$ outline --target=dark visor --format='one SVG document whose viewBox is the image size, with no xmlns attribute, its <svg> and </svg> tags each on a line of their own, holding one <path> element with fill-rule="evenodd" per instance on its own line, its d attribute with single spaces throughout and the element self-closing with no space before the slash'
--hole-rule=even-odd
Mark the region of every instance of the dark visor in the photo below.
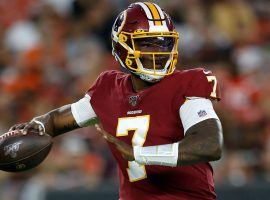
<svg viewBox="0 0 270 200">
<path fill-rule="evenodd" d="M 166 37 L 160 36 L 158 37 L 149 37 L 139 38 L 134 40 L 135 44 L 135 50 L 147 52 L 171 52 L 173 48 L 175 43 L 175 39 L 172 37 Z"/>
</svg>

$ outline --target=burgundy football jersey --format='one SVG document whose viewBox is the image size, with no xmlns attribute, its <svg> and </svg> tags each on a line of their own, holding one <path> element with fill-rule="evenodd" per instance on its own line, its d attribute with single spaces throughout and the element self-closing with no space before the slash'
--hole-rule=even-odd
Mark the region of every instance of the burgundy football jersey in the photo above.
<svg viewBox="0 0 270 200">
<path fill-rule="evenodd" d="M 148 88 L 138 92 L 134 92 L 130 75 L 117 71 L 107 71 L 102 73 L 98 78 L 93 86 L 87 92 L 91 97 L 91 104 L 103 127 L 106 131 L 121 140 L 129 144 L 134 145 L 148 146 L 174 143 L 179 141 L 184 138 L 184 132 L 179 113 L 179 109 L 184 102 L 186 97 L 194 96 L 215 99 L 219 99 L 219 91 L 216 79 L 210 71 L 205 71 L 202 67 L 197 69 L 182 71 L 176 71 L 159 82 Z M 109 144 L 111 150 L 113 155 L 117 161 L 119 167 L 120 195 L 120 200 L 199 200 L 211 200 L 216 198 L 214 187 L 213 172 L 209 163 L 204 163 L 188 166 L 171 167 L 161 166 L 146 166 L 137 164 L 135 161 L 129 162 L 123 159 L 120 154 L 113 145 Z"/>
</svg>

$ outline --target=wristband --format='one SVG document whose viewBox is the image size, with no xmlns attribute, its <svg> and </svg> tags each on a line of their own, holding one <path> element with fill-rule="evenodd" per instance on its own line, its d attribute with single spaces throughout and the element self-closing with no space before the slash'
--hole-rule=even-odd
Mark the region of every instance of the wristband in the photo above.
<svg viewBox="0 0 270 200">
<path fill-rule="evenodd" d="M 169 166 L 174 167 L 177 165 L 178 155 L 178 148 L 179 144 L 177 141 L 177 143 L 161 145 L 151 146 L 146 147 L 136 146 L 133 147 L 135 161 L 140 164 L 147 165 L 154 165 Z"/>
</svg>

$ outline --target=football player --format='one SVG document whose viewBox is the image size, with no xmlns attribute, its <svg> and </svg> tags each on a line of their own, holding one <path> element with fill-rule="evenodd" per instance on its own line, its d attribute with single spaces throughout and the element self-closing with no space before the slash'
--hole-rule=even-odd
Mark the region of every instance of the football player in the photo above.
<svg viewBox="0 0 270 200">
<path fill-rule="evenodd" d="M 119 170 L 120 192 L 120 200 L 158 200 L 211 200 L 216 199 L 212 168 L 209 162 L 220 159 L 223 140 L 221 123 L 212 106 L 212 101 L 220 100 L 220 93 L 216 77 L 210 71 L 200 68 L 180 71 L 175 69 L 178 56 L 178 43 L 179 35 L 176 31 L 172 21 L 168 14 L 157 5 L 149 2 L 138 2 L 132 4 L 117 17 L 112 29 L 112 53 L 121 66 L 123 70 L 119 71 L 106 71 L 101 74 L 87 92 L 83 98 L 74 103 L 53 110 L 26 123 L 15 125 L 10 130 L 23 129 L 24 133 L 33 128 L 39 130 L 41 135 L 45 132 L 53 136 L 53 137 L 78 128 L 101 123 L 102 127 L 97 128 L 108 142 L 110 149 L 118 164 Z"/>
</svg>

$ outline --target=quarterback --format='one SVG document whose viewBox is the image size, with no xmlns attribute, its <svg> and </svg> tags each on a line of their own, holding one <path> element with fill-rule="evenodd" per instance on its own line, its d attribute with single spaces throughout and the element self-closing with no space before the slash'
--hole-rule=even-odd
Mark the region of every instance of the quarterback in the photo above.
<svg viewBox="0 0 270 200">
<path fill-rule="evenodd" d="M 212 167 L 208 162 L 218 160 L 221 156 L 223 139 L 221 123 L 213 108 L 212 102 L 220 100 L 220 93 L 217 80 L 211 71 L 201 68 L 180 71 L 175 69 L 178 56 L 178 44 L 179 36 L 168 14 L 157 5 L 149 2 L 138 2 L 132 4 L 125 10 L 118 15 L 112 28 L 112 52 L 121 67 L 120 71 L 106 71 L 100 74 L 96 81 L 80 100 L 69 105 L 62 106 L 43 115 L 35 117 L 30 121 L 22 124 L 14 125 L 11 130 L 23 130 L 25 134 L 31 129 L 38 129 L 41 135 L 44 131 L 53 137 L 78 128 L 97 124 L 97 128 L 108 142 L 110 149 L 118 164 L 119 172 L 119 200 L 216 200 Z"/>
</svg>

